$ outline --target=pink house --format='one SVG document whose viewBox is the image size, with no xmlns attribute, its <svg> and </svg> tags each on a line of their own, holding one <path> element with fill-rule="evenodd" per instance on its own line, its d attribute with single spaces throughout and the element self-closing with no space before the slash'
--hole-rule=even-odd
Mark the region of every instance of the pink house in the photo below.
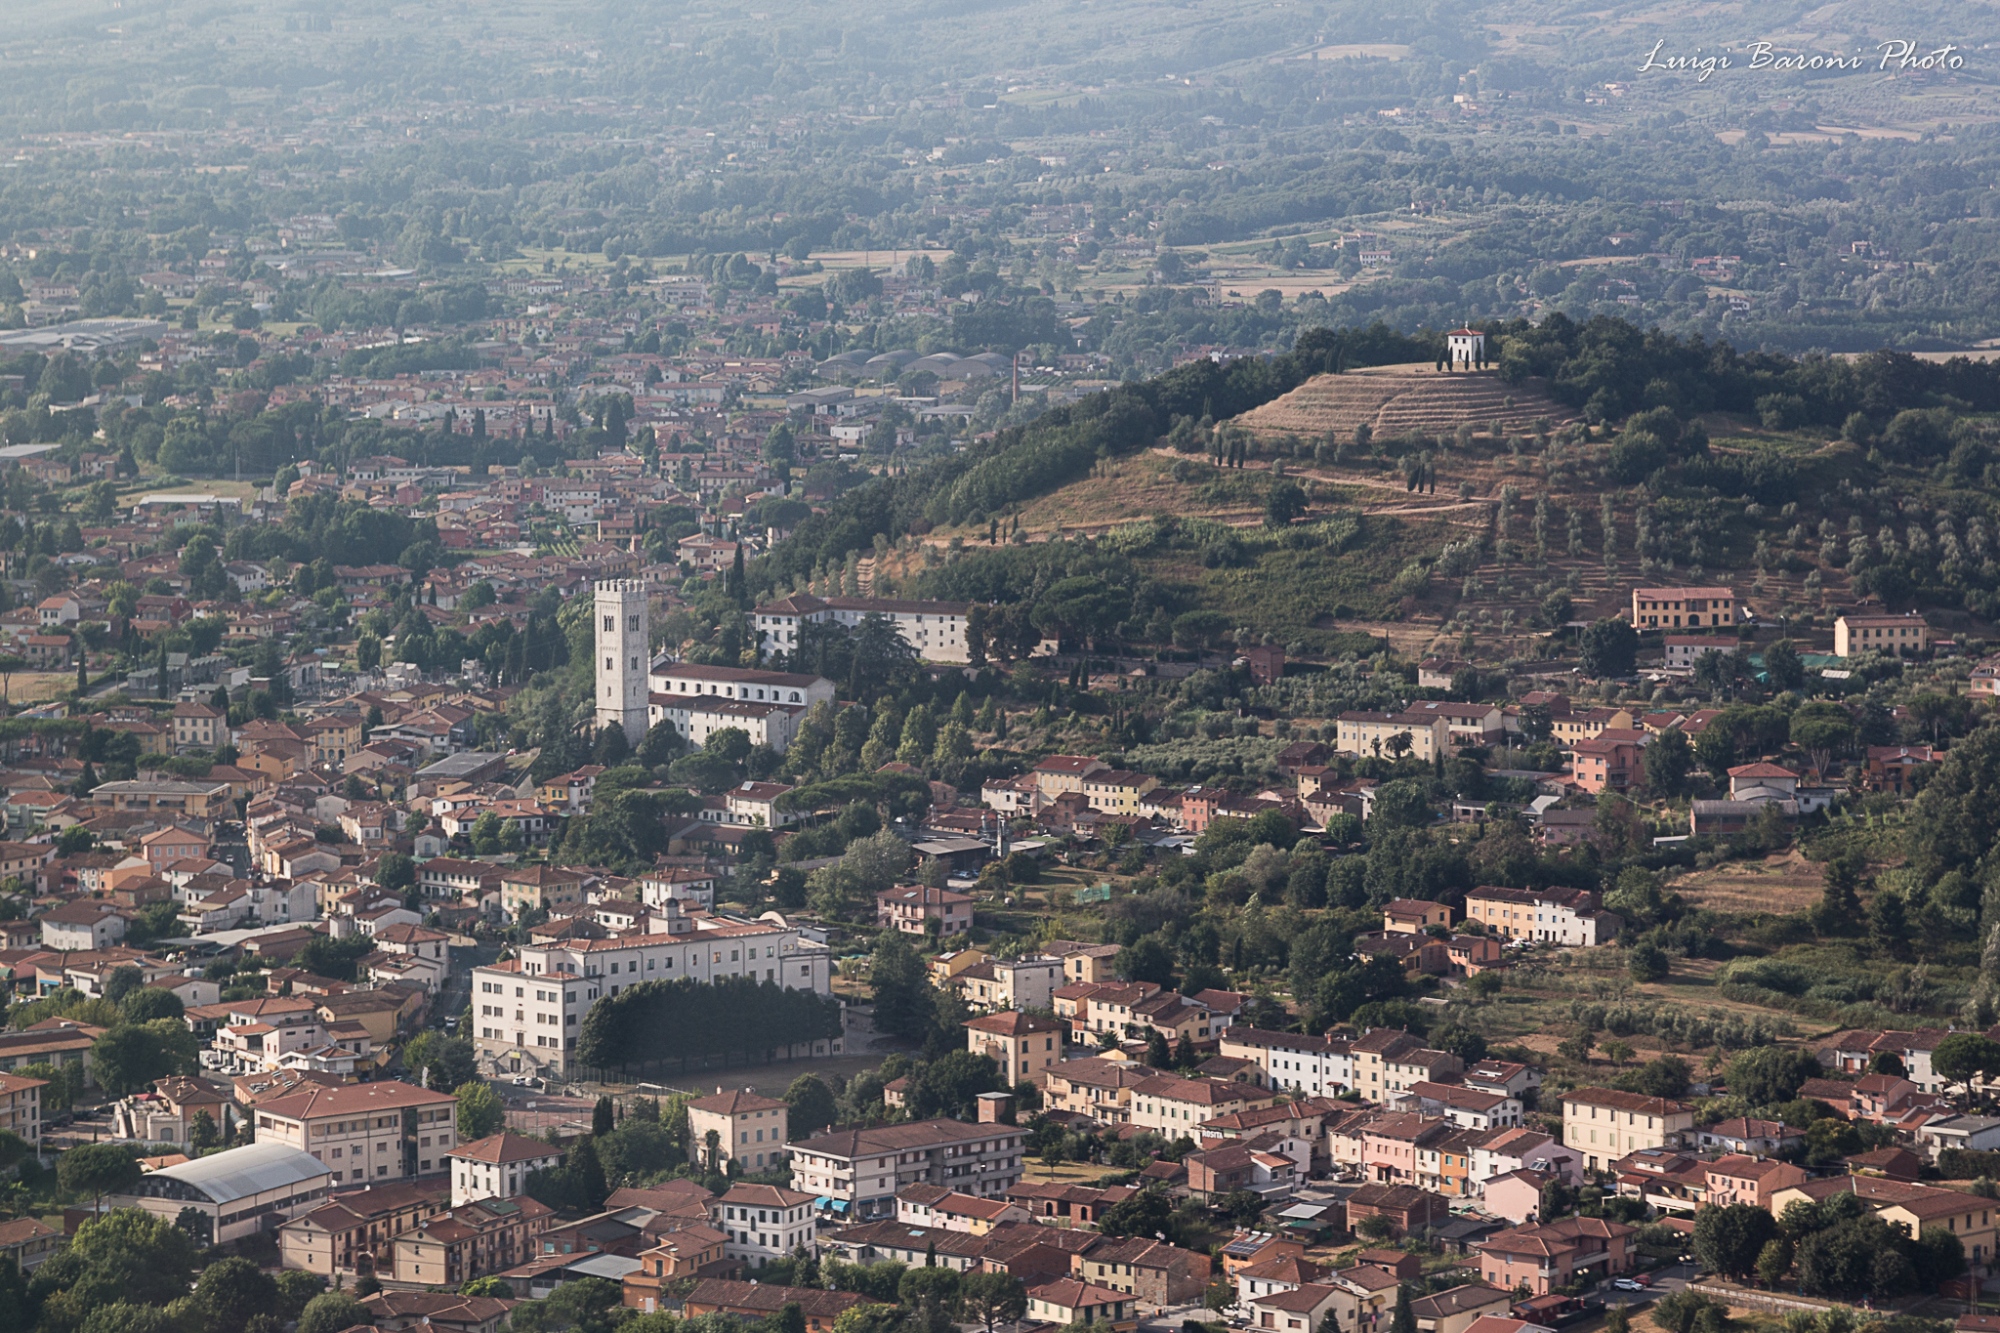
<svg viewBox="0 0 2000 1333">
<path fill-rule="evenodd" d="M 157 873 L 179 861 L 206 858 L 208 850 L 207 839 L 202 835 L 178 826 L 171 826 L 147 835 L 141 839 L 144 855 Z"/>
<path fill-rule="evenodd" d="M 1523 1168 L 1503 1174 L 1487 1181 L 1484 1188 L 1485 1210 L 1520 1226 L 1534 1220 L 1539 1216 L 1543 1186 L 1557 1178 L 1555 1174 Z"/>
<path fill-rule="evenodd" d="M 1450 1134 L 1453 1127 L 1447 1121 L 1425 1117 L 1414 1113 L 1400 1113 L 1380 1116 L 1362 1131 L 1362 1162 L 1367 1179 L 1383 1183 L 1413 1182 L 1416 1178 L 1418 1147 Z"/>
<path fill-rule="evenodd" d="M 1573 781 L 1582 791 L 1600 793 L 1606 790 L 1621 791 L 1638 784 L 1642 775 L 1640 753 L 1650 737 L 1638 730 L 1606 730 L 1591 738 L 1575 741 L 1571 747 Z"/>
<path fill-rule="evenodd" d="M 1706 1173 L 1708 1188 L 1707 1202 L 1712 1206 L 1727 1206 L 1740 1203 L 1770 1210 L 1773 1196 L 1779 1191 L 1803 1183 L 1808 1177 L 1803 1168 L 1772 1158 L 1760 1158 L 1732 1153 L 1707 1164 Z"/>
</svg>

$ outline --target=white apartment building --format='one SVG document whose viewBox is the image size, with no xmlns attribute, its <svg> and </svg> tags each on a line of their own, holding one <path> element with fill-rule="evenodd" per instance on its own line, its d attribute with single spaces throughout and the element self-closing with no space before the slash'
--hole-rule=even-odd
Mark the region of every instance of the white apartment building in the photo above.
<svg viewBox="0 0 2000 1333">
<path fill-rule="evenodd" d="M 1706 652 L 1717 652 L 1726 655 L 1735 652 L 1738 646 L 1737 640 L 1719 635 L 1667 635 L 1664 639 L 1664 666 L 1670 670 L 1691 670 Z"/>
<path fill-rule="evenodd" d="M 808 623 L 836 623 L 851 629 L 871 614 L 888 620 L 923 661 L 966 664 L 970 659 L 967 628 L 971 606 L 967 603 L 863 597 L 822 598 L 806 594 L 795 595 L 756 607 L 750 615 L 751 629 L 762 655 L 789 654 L 797 649 L 801 627 Z"/>
<path fill-rule="evenodd" d="M 910 1184 L 939 1184 L 960 1193 L 989 1197 L 1002 1195 L 1022 1178 L 1022 1135 L 1017 1126 L 995 1123 L 969 1124 L 945 1118 L 865 1129 L 841 1128 L 792 1145 L 792 1188 L 828 1201 L 830 1210 L 852 1220 L 894 1219 L 897 1191 Z"/>
<path fill-rule="evenodd" d="M 1583 1175 L 1583 1154 L 1575 1148 L 1557 1141 L 1548 1134 L 1528 1128 L 1510 1128 L 1482 1135 L 1474 1144 L 1467 1189 L 1475 1196 L 1482 1195 L 1485 1182 L 1512 1171 L 1527 1169 L 1556 1172 L 1573 1185 L 1581 1183 Z"/>
<path fill-rule="evenodd" d="M 329 1044 L 327 1031 L 315 1016 L 315 1022 L 279 1026 L 263 1023 L 231 1023 L 218 1029 L 209 1048 L 200 1053 L 202 1068 L 231 1075 L 258 1073 L 285 1067 L 289 1058 L 298 1053 L 316 1051 Z"/>
<path fill-rule="evenodd" d="M 787 1258 L 799 1252 L 817 1255 L 816 1196 L 770 1185 L 737 1184 L 720 1198 L 710 1202 L 709 1211 L 713 1224 L 725 1233 L 724 1257 L 742 1260 L 759 1269 L 774 1260 Z"/>
<path fill-rule="evenodd" d="M 667 910 L 669 902 L 678 903 L 683 910 L 705 910 L 713 907 L 716 876 L 709 872 L 689 869 L 659 871 L 639 877 L 640 901 L 650 908 Z"/>
<path fill-rule="evenodd" d="M 1263 1083 L 1271 1088 L 1308 1096 L 1334 1096 L 1357 1085 L 1356 1061 L 1349 1040 L 1241 1027 L 1226 1027 L 1219 1031 L 1218 1055 L 1254 1061 L 1263 1073 Z"/>
<path fill-rule="evenodd" d="M 1390 1098 L 1391 1109 L 1447 1119 L 1460 1129 L 1484 1130 L 1520 1126 L 1523 1114 L 1521 1101 L 1502 1092 L 1492 1092 L 1460 1085 L 1419 1081 Z"/>
<path fill-rule="evenodd" d="M 1052 1009 L 1054 992 L 1063 982 L 1063 960 L 1047 956 L 1033 956 L 1016 959 L 990 959 L 965 970 L 953 978 L 950 984 L 959 990 L 970 1007 L 979 1012 L 992 1012 L 1000 1010 Z"/>
<path fill-rule="evenodd" d="M 1466 920 L 1482 922 L 1490 932 L 1506 939 L 1518 939 L 1584 947 L 1605 943 L 1616 935 L 1622 920 L 1615 914 L 1599 910 L 1593 890 L 1556 888 L 1537 891 L 1484 885 L 1466 894 Z"/>
<path fill-rule="evenodd" d="M 317 920 L 319 915 L 313 882 L 281 880 L 251 884 L 248 889 L 250 918 L 257 924 L 276 924 Z"/>
<path fill-rule="evenodd" d="M 585 1016 L 598 999 L 641 981 L 691 978 L 701 983 L 738 975 L 830 996 L 832 963 L 830 950 L 802 938 L 796 928 L 722 915 L 682 913 L 671 901 L 665 913 L 656 911 L 648 918 L 657 929 L 647 933 L 523 946 L 516 959 L 474 969 L 472 987 L 474 1042 L 481 1069 L 504 1074 L 568 1074 L 573 1070 L 575 1045 Z"/>
<path fill-rule="evenodd" d="M 300 997 L 263 997 L 254 1000 L 238 1001 L 218 1008 L 226 1008 L 208 1046 L 198 1053 L 203 1071 L 228 1075 L 264 1072 L 283 1067 L 287 1057 L 296 1052 L 315 1050 L 330 1042 L 325 1024 L 313 1001 Z"/>
<path fill-rule="evenodd" d="M 452 1188 L 451 1199 L 454 1208 L 487 1198 L 511 1199 L 524 1193 L 529 1175 L 536 1171 L 552 1169 L 561 1163 L 561 1151 L 544 1141 L 504 1131 L 461 1146 L 446 1155 L 451 1165 Z"/>
</svg>

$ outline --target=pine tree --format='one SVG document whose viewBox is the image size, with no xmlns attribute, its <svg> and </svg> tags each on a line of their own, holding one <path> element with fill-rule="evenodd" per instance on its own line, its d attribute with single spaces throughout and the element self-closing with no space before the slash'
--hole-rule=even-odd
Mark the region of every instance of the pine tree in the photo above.
<svg viewBox="0 0 2000 1333">
<path fill-rule="evenodd" d="M 1817 927 L 1823 935 L 1852 935 L 1864 917 L 1858 891 L 1866 865 L 1859 856 L 1849 853 L 1834 857 L 1827 862 L 1823 875 L 1823 896 L 1817 911 Z"/>
<path fill-rule="evenodd" d="M 1878 892 L 1870 905 L 1868 917 L 1869 933 L 1876 948 L 1891 956 L 1901 956 L 1908 942 L 1908 918 L 1904 896 L 1896 890 L 1885 889 Z"/>
</svg>

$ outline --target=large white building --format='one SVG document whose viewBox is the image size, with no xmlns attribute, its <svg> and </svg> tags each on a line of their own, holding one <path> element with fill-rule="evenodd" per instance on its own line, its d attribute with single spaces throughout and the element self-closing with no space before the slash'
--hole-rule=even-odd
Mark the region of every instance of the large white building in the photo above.
<svg viewBox="0 0 2000 1333">
<path fill-rule="evenodd" d="M 832 1210 L 857 1221 L 895 1217 L 897 1191 L 910 1184 L 934 1184 L 977 1197 L 1001 1196 L 1021 1179 L 1023 1134 L 1016 1126 L 999 1123 L 968 1124 L 946 1118 L 869 1128 L 841 1128 L 792 1145 L 792 1188 L 827 1201 Z"/>
<path fill-rule="evenodd" d="M 596 725 L 600 732 L 607 726 L 621 726 L 629 742 L 638 743 L 648 727 L 647 684 L 651 654 L 648 599 L 643 580 L 606 580 L 595 584 L 596 700 Z"/>
<path fill-rule="evenodd" d="M 652 726 L 667 720 L 693 747 L 701 747 L 715 731 L 728 727 L 744 729 L 753 745 L 764 744 L 780 754 L 788 747 L 807 708 L 813 703 L 834 701 L 836 687 L 826 678 L 805 674 L 680 663 L 663 658 L 651 665 L 648 680 L 648 721 Z"/>
<path fill-rule="evenodd" d="M 967 627 L 971 607 L 969 603 L 864 597 L 818 597 L 808 594 L 797 594 L 756 607 L 751 614 L 751 627 L 762 655 L 790 654 L 798 648 L 802 627 L 811 623 L 836 623 L 851 629 L 870 615 L 878 615 L 889 621 L 923 661 L 946 663 L 968 663 L 970 655 Z"/>
<path fill-rule="evenodd" d="M 781 755 L 795 737 L 805 709 L 796 705 L 745 702 L 708 697 L 675 700 L 667 696 L 655 696 L 648 712 L 654 722 L 669 721 L 694 750 L 703 748 L 715 732 L 731 728 L 743 731 L 752 746 L 764 745 Z"/>
<path fill-rule="evenodd" d="M 818 1254 L 815 1196 L 771 1185 L 739 1183 L 708 1206 L 712 1221 L 728 1238 L 723 1249 L 726 1258 L 744 1261 L 757 1268 L 799 1254 Z"/>
<path fill-rule="evenodd" d="M 802 708 L 818 702 L 834 702 L 836 692 L 834 683 L 826 678 L 809 674 L 684 663 L 662 658 L 652 664 L 649 675 L 649 688 L 652 693 L 686 699 L 704 695 L 727 701 L 783 704 Z"/>
<path fill-rule="evenodd" d="M 725 915 L 684 914 L 676 910 L 652 916 L 653 931 L 601 939 L 576 939 L 522 947 L 517 958 L 473 970 L 473 1040 L 481 1068 L 499 1074 L 569 1074 L 575 1069 L 575 1046 L 586 1015 L 596 1000 L 642 981 L 690 978 L 703 983 L 730 976 L 743 976 L 830 996 L 833 957 L 827 948 L 802 938 L 795 927 Z M 837 1053 L 837 1042 L 820 1054 Z"/>
<path fill-rule="evenodd" d="M 1260 1069 L 1264 1086 L 1298 1095 L 1332 1097 L 1358 1085 L 1356 1058 L 1349 1040 L 1307 1034 L 1270 1031 L 1244 1027 L 1228 1027 L 1219 1033 L 1218 1055 L 1254 1061 Z"/>
</svg>

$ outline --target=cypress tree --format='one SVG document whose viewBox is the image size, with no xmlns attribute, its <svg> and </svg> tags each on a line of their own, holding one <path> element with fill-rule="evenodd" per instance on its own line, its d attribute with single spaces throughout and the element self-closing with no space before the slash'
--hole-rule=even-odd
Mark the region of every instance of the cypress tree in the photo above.
<svg viewBox="0 0 2000 1333">
<path fill-rule="evenodd" d="M 593 1212 L 601 1208 L 609 1192 L 608 1184 L 592 1140 L 585 1138 L 573 1149 L 568 1169 L 578 1200 L 586 1210 Z M 1407 1333 L 1415 1333 L 1413 1322 Z"/>
<path fill-rule="evenodd" d="M 744 548 L 740 540 L 736 545 L 731 567 L 727 577 L 726 588 L 728 595 L 741 607 L 747 606 Z"/>
<path fill-rule="evenodd" d="M 1399 1293 L 1390 1328 L 1390 1333 L 1417 1333 L 1417 1326 L 1412 1307 L 1408 1284 L 1399 1284 Z"/>
</svg>

